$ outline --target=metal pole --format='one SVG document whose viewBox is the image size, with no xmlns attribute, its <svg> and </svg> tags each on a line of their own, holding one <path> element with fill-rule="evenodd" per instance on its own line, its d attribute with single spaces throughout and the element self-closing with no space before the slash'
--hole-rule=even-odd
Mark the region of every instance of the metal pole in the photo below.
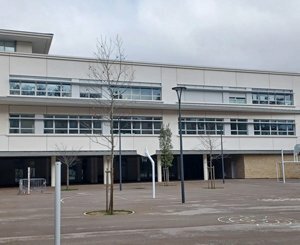
<svg viewBox="0 0 300 245">
<path fill-rule="evenodd" d="M 284 153 L 282 148 L 281 152 L 282 164 L 282 169 L 283 183 L 285 183 L 286 182 L 285 177 L 285 168 L 284 157 Z"/>
<path fill-rule="evenodd" d="M 27 182 L 28 180 L 27 187 L 27 193 L 29 196 L 30 192 L 30 167 L 28 167 L 27 172 Z"/>
<path fill-rule="evenodd" d="M 182 137 L 182 131 L 181 114 L 181 95 L 180 93 L 179 102 L 179 117 L 180 133 L 180 160 L 181 176 L 181 187 L 182 199 L 182 203 L 185 203 L 185 199 L 184 182 L 184 173 L 183 158 L 183 154 Z"/>
<path fill-rule="evenodd" d="M 119 186 L 119 190 L 122 191 L 122 158 L 121 143 L 121 130 L 120 117 L 118 123 L 119 121 L 119 183 L 120 181 Z"/>
<path fill-rule="evenodd" d="M 182 131 L 181 114 L 181 101 L 182 91 L 187 89 L 185 88 L 187 87 L 183 87 L 177 86 L 179 87 L 173 87 L 172 90 L 175 90 L 177 94 L 179 107 L 179 125 L 180 143 L 180 161 L 181 177 L 181 187 L 182 203 L 185 203 L 185 198 L 184 181 L 184 172 L 183 155 L 182 137 Z"/>
<path fill-rule="evenodd" d="M 222 167 L 222 172 L 223 184 L 225 184 L 225 180 L 224 165 L 224 161 L 223 146 L 223 131 L 222 129 L 221 138 L 221 153 Z"/>
<path fill-rule="evenodd" d="M 60 239 L 61 231 L 61 162 L 56 162 L 55 165 L 55 245 L 60 245 L 61 237 Z"/>
</svg>

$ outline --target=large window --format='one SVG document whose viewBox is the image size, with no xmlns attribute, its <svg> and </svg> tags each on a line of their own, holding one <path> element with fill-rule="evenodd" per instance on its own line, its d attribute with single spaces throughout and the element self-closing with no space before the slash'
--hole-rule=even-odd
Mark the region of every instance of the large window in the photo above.
<svg viewBox="0 0 300 245">
<path fill-rule="evenodd" d="M 254 120 L 254 134 L 257 135 L 295 135 L 295 121 L 293 120 Z"/>
<path fill-rule="evenodd" d="M 293 94 L 292 90 L 271 90 L 257 89 L 253 89 L 252 96 L 252 103 L 255 104 L 261 104 L 280 105 L 292 105 L 294 104 L 293 99 Z"/>
<path fill-rule="evenodd" d="M 248 128 L 247 119 L 230 119 L 231 133 L 233 135 L 247 135 L 248 133 Z"/>
<path fill-rule="evenodd" d="M 161 88 L 143 87 L 117 87 L 113 88 L 114 97 L 115 99 L 134 100 L 161 100 Z"/>
<path fill-rule="evenodd" d="M 59 82 L 55 82 L 33 81 L 11 80 L 10 81 L 10 94 L 13 95 L 37 96 L 45 96 L 64 97 L 71 97 L 71 84 Z"/>
<path fill-rule="evenodd" d="M 16 50 L 16 43 L 13 41 L 0 41 L 0 52 L 15 52 Z"/>
<path fill-rule="evenodd" d="M 49 134 L 101 134 L 102 132 L 102 123 L 101 118 L 93 116 L 81 116 L 59 115 L 44 115 L 44 133 Z"/>
<path fill-rule="evenodd" d="M 10 114 L 9 122 L 10 124 L 9 132 L 11 133 L 22 134 L 30 134 L 34 133 L 35 129 L 34 124 L 35 120 L 34 119 L 34 115 L 28 114 Z"/>
<path fill-rule="evenodd" d="M 222 133 L 224 129 L 224 121 L 223 119 L 213 118 L 182 118 L 182 133 L 185 134 L 198 134 L 196 135 L 203 134 L 208 134 L 212 135 L 217 134 L 222 134 Z"/>
<path fill-rule="evenodd" d="M 113 125 L 113 130 L 114 134 L 120 133 L 119 132 L 119 126 L 120 124 L 120 129 L 122 134 L 159 134 L 162 124 L 162 118 L 160 117 L 153 117 L 133 116 L 129 116 L 127 117 L 121 117 L 120 119 L 116 118 Z"/>
</svg>

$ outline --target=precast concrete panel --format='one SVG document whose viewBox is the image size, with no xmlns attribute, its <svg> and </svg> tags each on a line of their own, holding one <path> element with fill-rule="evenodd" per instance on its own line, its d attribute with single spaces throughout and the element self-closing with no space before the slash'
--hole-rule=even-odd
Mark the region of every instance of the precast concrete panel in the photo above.
<svg viewBox="0 0 300 245">
<path fill-rule="evenodd" d="M 10 70 L 9 61 L 9 56 L 0 55 L 0 91 L 0 96 L 5 96 L 9 95 L 9 74 Z"/>
<path fill-rule="evenodd" d="M 300 107 L 300 76 L 294 76 L 293 79 L 293 86 L 294 100 L 294 104 L 298 110 Z"/>
<path fill-rule="evenodd" d="M 39 58 L 35 57 L 35 58 L 31 57 L 23 56 L 25 57 L 19 56 L 11 56 L 10 59 L 10 75 L 32 76 L 46 77 L 47 75 L 47 65 L 46 58 Z"/>
<path fill-rule="evenodd" d="M 46 139 L 47 143 L 47 151 L 58 151 L 58 149 L 62 149 L 62 148 L 66 147 L 67 150 L 74 151 L 78 151 L 78 150 L 82 151 L 86 150 L 90 150 L 90 137 L 85 135 L 80 136 L 74 135 L 59 135 L 55 134 L 57 135 L 48 135 L 44 137 Z"/>
<path fill-rule="evenodd" d="M 173 104 L 177 103 L 178 99 L 177 98 L 176 92 L 171 89 L 174 87 L 176 87 L 178 82 L 177 77 L 176 69 L 172 68 L 161 68 L 162 74 L 162 101 L 165 103 L 169 103 Z"/>
<path fill-rule="evenodd" d="M 45 151 L 47 150 L 46 143 L 46 137 L 42 136 L 32 135 L 10 135 L 9 138 L 9 151 Z"/>
<path fill-rule="evenodd" d="M 293 88 L 293 80 L 294 80 L 293 76 L 281 75 L 276 75 L 270 74 L 270 81 L 269 88 L 272 89 L 287 89 L 292 90 Z"/>
<path fill-rule="evenodd" d="M 0 152 L 3 151 L 7 151 L 9 150 L 8 147 L 9 146 L 8 141 L 8 136 L 1 133 L 0 134 Z"/>
<path fill-rule="evenodd" d="M 177 83 L 183 84 L 198 85 L 205 85 L 204 75 L 204 71 L 199 69 L 189 69 L 177 68 Z"/>
<path fill-rule="evenodd" d="M 71 78 L 82 79 L 90 79 L 91 77 L 90 78 L 91 72 L 90 74 L 89 68 L 90 62 L 86 61 L 75 61 L 64 59 L 53 59 L 53 58 L 47 60 L 47 76 L 50 77 L 55 77 L 66 78 L 73 79 Z"/>
<path fill-rule="evenodd" d="M 236 73 L 234 72 L 216 71 L 205 70 L 204 73 L 205 81 L 205 85 L 210 86 L 224 86 L 235 87 L 236 85 Z"/>
<path fill-rule="evenodd" d="M 162 82 L 161 72 L 161 68 L 159 67 L 144 66 L 140 66 L 134 65 L 132 68 L 134 73 L 134 77 L 133 81 L 138 82 L 154 83 L 161 84 Z"/>
<path fill-rule="evenodd" d="M 290 137 L 280 136 L 282 137 L 274 137 L 272 138 L 273 144 L 273 149 L 276 150 L 280 151 L 281 149 L 286 150 L 293 150 L 294 147 L 297 143 L 297 137 L 294 136 Z"/>
<path fill-rule="evenodd" d="M 248 137 L 240 137 L 240 150 L 245 150 L 243 151 L 251 150 L 257 151 L 264 150 L 274 150 L 272 138 L 272 136 L 260 136 L 254 137 L 256 136 L 252 136 Z"/>
<path fill-rule="evenodd" d="M 9 106 L 5 105 L 0 105 L 0 135 L 7 135 L 9 131 L 9 117 L 8 110 Z"/>
<path fill-rule="evenodd" d="M 269 75 L 267 74 L 259 74 L 243 72 L 237 72 L 236 75 L 237 83 L 237 87 L 241 87 L 258 88 L 269 88 Z"/>
</svg>

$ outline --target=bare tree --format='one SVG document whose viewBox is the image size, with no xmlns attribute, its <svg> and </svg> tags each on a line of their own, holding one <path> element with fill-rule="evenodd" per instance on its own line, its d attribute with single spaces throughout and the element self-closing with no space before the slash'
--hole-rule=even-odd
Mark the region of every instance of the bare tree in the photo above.
<svg viewBox="0 0 300 245">
<path fill-rule="evenodd" d="M 77 155 L 75 154 L 81 149 L 76 149 L 72 148 L 68 150 L 67 146 L 63 144 L 59 144 L 61 145 L 56 145 L 56 148 L 58 156 L 56 157 L 58 161 L 59 161 L 63 164 L 66 165 L 66 180 L 67 184 L 66 185 L 66 189 L 69 190 L 69 172 L 71 167 L 77 164 L 79 160 Z"/>
<path fill-rule="evenodd" d="M 214 174 L 213 160 L 218 159 L 220 158 L 220 154 L 216 154 L 216 151 L 219 150 L 220 144 L 220 143 L 219 139 L 209 134 L 208 134 L 200 137 L 201 144 L 202 146 L 201 148 L 209 152 L 209 177 L 210 183 L 209 187 L 212 189 L 216 188 L 215 187 L 214 176 L 215 172 Z"/>
<path fill-rule="evenodd" d="M 129 82 L 133 80 L 134 73 L 129 65 L 124 64 L 125 58 L 122 41 L 118 35 L 114 40 L 105 38 L 102 37 L 97 43 L 97 49 L 95 53 L 96 58 L 96 62 L 89 67 L 91 80 L 90 86 L 98 91 L 101 90 L 101 96 L 94 98 L 94 103 L 98 110 L 94 113 L 101 117 L 104 122 L 109 124 L 109 135 L 101 134 L 94 134 L 93 141 L 106 147 L 110 150 L 109 168 L 110 194 L 106 193 L 106 197 L 109 198 L 109 204 L 106 211 L 109 214 L 113 214 L 114 210 L 114 192 L 113 188 L 114 184 L 114 166 L 113 168 L 115 145 L 114 124 L 120 110 L 118 109 L 121 104 L 118 100 L 123 98 L 122 97 L 128 87 Z"/>
</svg>

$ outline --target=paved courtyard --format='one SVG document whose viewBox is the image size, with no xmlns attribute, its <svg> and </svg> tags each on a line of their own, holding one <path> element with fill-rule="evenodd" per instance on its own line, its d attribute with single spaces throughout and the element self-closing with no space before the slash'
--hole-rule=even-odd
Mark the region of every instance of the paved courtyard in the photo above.
<svg viewBox="0 0 300 245">
<path fill-rule="evenodd" d="M 186 198 L 186 204 L 181 204 L 180 182 L 172 182 L 170 186 L 157 185 L 157 198 L 152 200 L 151 183 L 123 184 L 123 191 L 119 191 L 117 184 L 115 187 L 115 208 L 132 210 L 136 213 L 129 215 L 99 216 L 85 216 L 84 212 L 105 208 L 105 190 L 103 185 L 95 185 L 75 186 L 78 190 L 62 191 L 62 244 L 126 244 L 130 245 L 141 244 L 244 244 L 300 244 L 300 181 L 292 183 L 282 184 L 272 180 L 226 180 L 225 186 L 221 182 L 217 182 L 217 189 L 213 190 L 207 189 L 207 182 L 201 181 L 185 182 Z M 45 193 L 34 193 L 30 195 L 17 195 L 17 188 L 0 189 L 0 244 L 54 244 L 54 189 L 49 187 Z"/>
</svg>

